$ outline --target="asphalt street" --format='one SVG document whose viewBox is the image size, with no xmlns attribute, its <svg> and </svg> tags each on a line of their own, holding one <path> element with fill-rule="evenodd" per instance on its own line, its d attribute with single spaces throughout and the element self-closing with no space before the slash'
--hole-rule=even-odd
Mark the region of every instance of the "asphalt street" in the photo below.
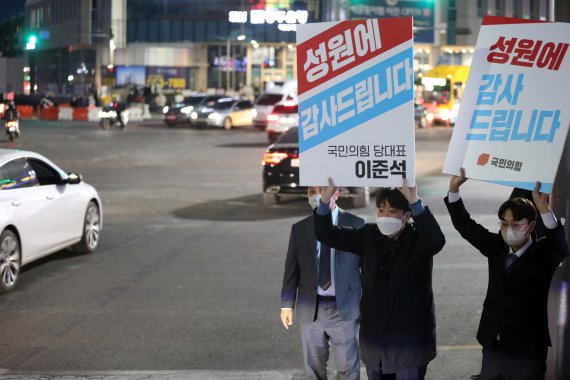
<svg viewBox="0 0 570 380">
<path fill-rule="evenodd" d="M 68 171 L 80 172 L 86 181 L 97 188 L 103 200 L 104 224 L 100 249 L 94 254 L 79 256 L 65 250 L 25 267 L 16 291 L 0 297 L 0 379 L 303 379 L 299 326 L 286 331 L 279 321 L 279 295 L 290 226 L 310 212 L 305 198 L 270 207 L 262 205 L 260 160 L 267 145 L 265 134 L 252 130 L 198 130 L 186 127 L 169 128 L 154 120 L 129 126 L 126 131 L 102 131 L 93 123 L 22 122 L 23 136 L 11 147 L 39 151 Z M 452 226 L 443 202 L 450 177 L 440 173 L 452 130 L 443 128 L 416 131 L 418 192 L 439 220 L 448 242 L 434 261 L 434 291 L 436 306 L 438 357 L 428 366 L 428 380 L 466 379 L 479 371 L 481 352 L 475 337 L 487 283 L 486 260 L 462 240 Z M 462 189 L 462 194 L 472 215 L 490 229 L 497 230 L 496 210 L 511 189 L 471 180 Z M 370 207 L 350 210 L 373 222 L 375 210 L 372 201 Z"/>
</svg>

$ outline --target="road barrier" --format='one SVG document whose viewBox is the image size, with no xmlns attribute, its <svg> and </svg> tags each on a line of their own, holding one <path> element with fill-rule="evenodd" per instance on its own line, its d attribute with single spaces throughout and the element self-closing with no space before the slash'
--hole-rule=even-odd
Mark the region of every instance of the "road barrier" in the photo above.
<svg viewBox="0 0 570 380">
<path fill-rule="evenodd" d="M 49 120 L 54 121 L 58 120 L 59 114 L 59 108 L 55 107 L 48 107 L 46 108 L 41 110 L 40 115 L 41 119 L 44 120 Z"/>
<path fill-rule="evenodd" d="M 54 121 L 84 121 L 99 122 L 99 114 L 102 109 L 101 107 L 75 107 L 73 108 L 66 104 L 62 104 L 58 107 L 49 107 L 42 109 L 39 115 L 41 120 Z M 123 111 L 122 116 L 124 120 L 135 121 L 142 121 L 146 119 L 150 119 L 150 114 L 148 111 L 148 107 L 146 108 L 137 105 Z M 32 106 L 17 106 L 21 118 L 30 118 L 34 116 Z"/>
<path fill-rule="evenodd" d="M 34 108 L 33 106 L 19 105 L 17 106 L 16 107 L 17 111 L 19 112 L 20 118 L 24 119 L 27 118 L 32 118 L 34 115 Z"/>
</svg>

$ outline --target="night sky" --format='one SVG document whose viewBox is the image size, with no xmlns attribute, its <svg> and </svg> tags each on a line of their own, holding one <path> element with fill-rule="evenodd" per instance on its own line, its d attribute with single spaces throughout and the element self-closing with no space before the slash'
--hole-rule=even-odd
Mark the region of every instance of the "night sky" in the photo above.
<svg viewBox="0 0 570 380">
<path fill-rule="evenodd" d="M 8 19 L 13 15 L 15 15 L 19 12 L 24 11 L 25 5 L 25 0 L 0 0 L 0 23 L 1 23 Z"/>
</svg>

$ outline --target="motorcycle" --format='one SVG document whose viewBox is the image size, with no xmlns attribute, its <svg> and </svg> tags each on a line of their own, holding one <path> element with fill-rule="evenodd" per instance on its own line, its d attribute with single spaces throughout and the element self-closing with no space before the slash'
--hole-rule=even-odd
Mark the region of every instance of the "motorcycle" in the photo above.
<svg viewBox="0 0 570 380">
<path fill-rule="evenodd" d="M 128 119 L 123 111 L 120 117 L 117 112 L 117 111 L 114 107 L 110 106 L 105 106 L 99 113 L 99 123 L 100 127 L 104 130 L 108 130 L 112 127 L 117 127 L 121 130 L 125 130 L 128 123 Z M 122 118 L 122 123 L 120 122 Z M 118 118 L 121 117 L 121 119 Z"/>
<path fill-rule="evenodd" d="M 20 133 L 19 128 L 19 124 L 18 120 L 7 120 L 5 123 L 5 128 L 7 137 L 10 142 L 14 142 L 19 136 Z"/>
</svg>

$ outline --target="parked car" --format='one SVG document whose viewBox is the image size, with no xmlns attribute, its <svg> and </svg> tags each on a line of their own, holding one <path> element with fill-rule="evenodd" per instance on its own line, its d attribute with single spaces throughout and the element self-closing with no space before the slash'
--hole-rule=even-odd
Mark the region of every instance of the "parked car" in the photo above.
<svg viewBox="0 0 570 380">
<path fill-rule="evenodd" d="M 72 247 L 75 252 L 82 253 L 93 252 L 98 247 L 102 225 L 102 204 L 96 189 L 82 181 L 81 176 L 75 173 L 67 173 L 45 157 L 34 152 L 6 149 L 0 149 L 0 293 L 6 293 L 16 286 L 22 266 L 67 247 Z"/>
<path fill-rule="evenodd" d="M 299 119 L 298 114 L 298 105 L 294 102 L 290 102 L 283 105 L 276 105 L 271 113 L 267 117 L 267 125 L 266 129 L 269 142 L 272 143 L 282 134 L 290 128 L 298 126 Z"/>
<path fill-rule="evenodd" d="M 262 164 L 262 179 L 263 201 L 265 205 L 274 205 L 279 203 L 281 198 L 290 197 L 306 197 L 307 189 L 305 186 L 299 186 L 299 150 L 298 127 L 291 127 L 278 138 L 273 144 L 268 147 L 263 157 Z M 369 203 L 369 193 L 370 191 L 368 187 L 340 187 L 340 198 L 350 198 L 354 207 L 366 207 Z"/>
<path fill-rule="evenodd" d="M 195 95 L 184 98 L 183 102 L 163 107 L 164 121 L 167 125 L 172 127 L 182 123 L 191 124 L 190 116 L 193 111 L 198 109 L 203 106 L 211 106 L 219 99 L 223 97 L 220 95 L 214 95 L 198 94 L 200 95 Z"/>
<path fill-rule="evenodd" d="M 211 106 L 206 106 L 200 107 L 197 111 L 193 111 L 191 115 L 191 120 L 192 124 L 201 127 L 209 126 L 220 127 L 227 129 L 235 127 L 249 126 L 253 125 L 253 103 L 249 100 L 241 100 L 233 98 L 221 98 Z"/>
<path fill-rule="evenodd" d="M 261 130 L 265 130 L 267 125 L 267 117 L 273 110 L 276 105 L 283 105 L 287 102 L 292 102 L 297 103 L 297 80 L 289 80 L 284 82 L 273 82 L 267 87 L 266 91 L 257 98 L 254 105 L 255 110 L 254 117 L 254 123 L 255 127 Z"/>
</svg>

